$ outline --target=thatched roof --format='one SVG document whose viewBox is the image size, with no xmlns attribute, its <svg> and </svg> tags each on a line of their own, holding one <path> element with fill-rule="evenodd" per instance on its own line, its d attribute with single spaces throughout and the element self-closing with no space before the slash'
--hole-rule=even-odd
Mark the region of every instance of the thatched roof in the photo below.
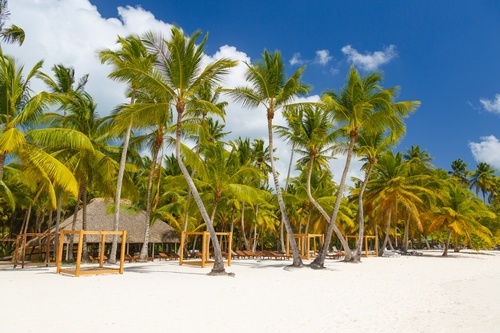
<svg viewBox="0 0 500 333">
<path fill-rule="evenodd" d="M 99 198 L 95 198 L 87 206 L 87 226 L 86 230 L 93 231 L 110 231 L 114 230 L 114 220 L 112 211 L 109 206 L 112 205 L 112 201 Z M 127 243 L 143 243 L 145 231 L 145 211 L 133 214 L 121 211 L 120 216 L 119 230 L 127 230 Z M 156 220 L 150 228 L 149 243 L 179 243 L 179 238 L 177 232 L 173 228 L 163 221 Z M 73 215 L 60 223 L 60 230 L 72 230 Z M 77 212 L 77 218 L 75 230 L 82 230 L 82 209 Z M 87 242 L 100 242 L 100 236 L 96 235 L 87 235 Z"/>
</svg>

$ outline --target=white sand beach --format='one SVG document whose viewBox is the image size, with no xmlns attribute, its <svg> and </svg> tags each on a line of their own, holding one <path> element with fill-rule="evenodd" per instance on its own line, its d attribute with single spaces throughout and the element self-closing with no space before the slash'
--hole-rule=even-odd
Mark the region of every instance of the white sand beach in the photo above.
<svg viewBox="0 0 500 333">
<path fill-rule="evenodd" d="M 478 252 L 451 253 L 448 258 L 440 258 L 440 252 L 424 252 L 424 256 L 403 256 L 395 258 L 364 258 L 362 264 L 350 264 L 327 259 L 327 269 L 318 271 L 307 268 L 293 269 L 287 267 L 292 261 L 235 259 L 227 271 L 236 273 L 236 277 L 216 277 L 206 276 L 210 269 L 184 265 L 180 267 L 176 261 L 158 261 L 146 263 L 126 263 L 124 274 L 91 275 L 78 277 L 56 274 L 56 267 L 31 267 L 13 269 L 11 265 L 0 267 L 0 332 L 135 332 L 412 332 L 500 332 L 500 283 L 500 252 Z"/>
</svg>

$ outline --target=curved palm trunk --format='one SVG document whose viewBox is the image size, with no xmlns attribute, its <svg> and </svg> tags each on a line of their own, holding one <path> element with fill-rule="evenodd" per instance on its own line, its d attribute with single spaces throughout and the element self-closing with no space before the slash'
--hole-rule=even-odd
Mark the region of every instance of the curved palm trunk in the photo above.
<svg viewBox="0 0 500 333">
<path fill-rule="evenodd" d="M 275 166 L 274 160 L 273 145 L 272 116 L 268 111 L 268 125 L 269 145 L 270 161 L 276 193 L 285 228 L 289 238 L 290 247 L 292 248 L 293 260 L 292 267 L 302 267 L 303 264 L 295 238 L 286 212 L 286 207 L 283 198 L 277 172 Z"/>
<path fill-rule="evenodd" d="M 361 262 L 361 248 L 363 243 L 364 231 L 364 218 L 363 197 L 364 193 L 371 175 L 372 171 L 374 167 L 374 163 L 370 163 L 369 168 L 365 175 L 365 178 L 361 187 L 358 200 L 358 220 L 359 226 L 358 241 L 353 255 L 351 261 L 356 262 Z"/>
<path fill-rule="evenodd" d="M 335 225 L 340 207 L 341 200 L 344 192 L 345 184 L 351 161 L 356 137 L 353 135 L 350 136 L 350 142 L 347 155 L 346 162 L 341 179 L 337 196 L 335 203 L 333 212 L 328 224 L 327 234 L 325 238 L 325 242 L 318 255 L 310 265 L 313 268 L 324 268 L 324 264 L 325 260 L 330 244 L 332 236 L 334 230 L 344 249 L 345 255 L 345 261 L 350 261 L 352 254 L 347 242 L 340 232 L 340 231 Z"/>
<path fill-rule="evenodd" d="M 121 194 L 125 169 L 127 154 L 130 138 L 131 133 L 132 123 L 130 123 L 126 131 L 123 147 L 120 160 L 120 164 L 117 177 L 117 184 L 116 188 L 114 204 L 115 204 L 114 211 L 114 219 L 113 230 L 118 232 L 119 228 L 119 215 L 121 199 Z M 108 261 L 113 264 L 116 263 L 116 258 L 118 239 L 118 235 L 113 235 L 113 239 L 112 244 L 110 255 Z M 123 243 L 127 240 L 122 240 Z"/>
<path fill-rule="evenodd" d="M 202 201 L 198 191 L 190 174 L 183 162 L 180 150 L 180 146 L 182 130 L 181 128 L 183 112 L 183 105 L 176 105 L 177 111 L 176 141 L 175 145 L 176 157 L 180 169 L 186 181 L 206 225 L 214 248 L 214 265 L 209 275 L 227 275 L 225 269 L 220 245 L 210 218 Z"/>
<path fill-rule="evenodd" d="M 444 250 L 442 256 L 446 256 L 448 255 L 448 251 L 451 238 L 452 234 L 452 230 L 450 228 L 448 235 L 444 248 Z"/>
</svg>

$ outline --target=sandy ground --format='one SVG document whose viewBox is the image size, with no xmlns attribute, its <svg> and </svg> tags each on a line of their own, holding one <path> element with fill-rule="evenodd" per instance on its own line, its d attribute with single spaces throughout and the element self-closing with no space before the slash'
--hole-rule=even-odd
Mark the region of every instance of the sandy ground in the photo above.
<svg viewBox="0 0 500 333">
<path fill-rule="evenodd" d="M 206 275 L 211 269 L 178 264 L 173 261 L 156 261 L 152 263 L 127 263 L 124 274 L 91 275 L 78 277 L 56 274 L 55 267 L 33 267 L 13 269 L 11 265 L 0 267 L 0 332 L 135 332 L 396 332 L 500 332 L 500 252 L 483 252 L 453 253 L 447 258 L 440 257 L 440 252 L 424 252 L 424 256 L 403 256 L 395 258 L 365 258 L 361 264 L 348 264 L 334 260 L 327 260 L 327 269 L 318 271 L 307 268 L 290 269 L 290 261 L 236 259 L 226 270 L 235 273 L 236 277 L 212 277 Z"/>
</svg>

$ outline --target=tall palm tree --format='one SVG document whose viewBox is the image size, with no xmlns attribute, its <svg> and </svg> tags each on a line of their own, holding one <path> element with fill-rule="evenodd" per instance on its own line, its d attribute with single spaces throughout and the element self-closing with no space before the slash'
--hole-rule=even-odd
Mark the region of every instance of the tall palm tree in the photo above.
<svg viewBox="0 0 500 333">
<path fill-rule="evenodd" d="M 364 171 L 365 175 L 358 192 L 358 189 L 354 190 L 358 197 L 358 212 L 357 216 L 358 222 L 358 240 L 352 258 L 353 261 L 360 261 L 361 255 L 361 248 L 363 243 L 364 231 L 364 215 L 363 196 L 372 174 L 373 170 L 377 163 L 380 156 L 389 149 L 394 142 L 389 136 L 386 136 L 381 132 L 362 131 L 359 136 L 356 145 L 356 155 L 366 162 L 362 167 Z"/>
<path fill-rule="evenodd" d="M 196 31 L 189 39 L 178 27 L 172 27 L 169 41 L 160 35 L 156 35 L 151 32 L 145 33 L 144 42 L 149 51 L 157 56 L 153 73 L 148 73 L 131 67 L 130 72 L 135 74 L 144 88 L 152 92 L 156 96 L 165 96 L 164 100 L 168 100 L 169 104 L 164 108 L 163 112 L 170 112 L 171 108 L 175 109 L 177 115 L 175 148 L 178 164 L 192 194 L 209 232 L 214 248 L 215 260 L 211 275 L 226 275 L 221 250 L 212 223 L 195 184 L 184 162 L 181 148 L 184 120 L 190 116 L 189 110 L 204 109 L 210 112 L 219 112 L 217 107 L 210 101 L 194 99 L 193 97 L 206 82 L 211 82 L 213 87 L 224 75 L 228 73 L 229 68 L 234 66 L 237 62 L 224 59 L 219 60 L 203 67 L 202 61 L 207 37 L 206 35 L 198 45 L 196 42 L 201 33 Z"/>
<path fill-rule="evenodd" d="M 490 164 L 483 162 L 479 162 L 474 173 L 472 176 L 470 184 L 471 187 L 475 187 L 476 195 L 481 191 L 483 195 L 483 200 L 486 204 L 486 194 L 492 189 L 495 184 L 495 178 L 497 171 Z"/>
<path fill-rule="evenodd" d="M 322 215 L 329 222 L 329 215 L 313 196 L 311 189 L 311 178 L 314 172 L 320 173 L 324 169 L 329 167 L 328 161 L 332 158 L 332 153 L 336 146 L 336 134 L 333 130 L 333 125 L 329 120 L 329 115 L 322 108 L 316 107 L 308 107 L 303 110 L 302 117 L 299 121 L 300 124 L 296 131 L 294 138 L 294 143 L 297 153 L 304 156 L 297 161 L 298 166 L 307 166 L 306 189 L 308 198 L 312 204 Z"/>
<path fill-rule="evenodd" d="M 458 179 L 459 183 L 467 187 L 469 186 L 469 180 L 473 173 L 469 170 L 467 170 L 468 164 L 466 163 L 461 159 L 457 159 L 452 162 L 451 167 L 452 171 L 448 172 L 450 176 L 455 178 Z"/>
<path fill-rule="evenodd" d="M 293 251 L 293 266 L 300 267 L 303 265 L 290 223 L 287 216 L 286 208 L 274 161 L 273 126 L 273 121 L 276 112 L 279 112 L 290 107 L 297 107 L 301 104 L 292 104 L 295 98 L 308 93 L 311 88 L 300 81 L 305 67 L 300 68 L 287 79 L 284 64 L 280 53 L 276 51 L 273 55 L 265 49 L 262 61 L 252 65 L 247 64 L 246 79 L 252 86 L 238 87 L 228 92 L 236 101 L 241 102 L 244 106 L 255 107 L 262 106 L 266 111 L 268 130 L 270 161 L 276 193 L 285 227 L 290 239 L 291 247 Z"/>
<path fill-rule="evenodd" d="M 288 189 L 294 156 L 295 148 L 295 136 L 298 135 L 300 129 L 302 117 L 303 117 L 301 108 L 292 108 L 282 112 L 283 116 L 287 123 L 287 126 L 275 126 L 276 132 L 279 136 L 279 137 L 284 138 L 286 143 L 291 143 L 291 150 L 284 190 L 287 193 Z M 282 250 L 286 249 L 285 248 L 283 228 L 283 219 L 282 217 L 280 228 L 280 241 Z"/>
<path fill-rule="evenodd" d="M 75 150 L 68 152 L 71 156 L 67 159 L 66 163 L 73 172 L 79 184 L 79 193 L 77 197 L 77 204 L 75 210 L 75 218 L 80 199 L 82 204 L 82 229 L 86 230 L 87 219 L 86 212 L 90 188 L 99 188 L 100 193 L 111 196 L 114 190 L 113 181 L 113 176 L 116 172 L 118 168 L 118 164 L 113 158 L 110 152 L 115 148 L 109 146 L 110 135 L 112 134 L 110 126 L 104 121 L 105 119 L 99 117 L 96 111 L 96 105 L 91 96 L 85 92 L 76 96 L 75 102 L 71 104 L 68 110 L 68 115 L 59 119 L 59 126 L 77 131 L 84 135 L 92 142 L 93 150 Z M 88 261 L 88 255 L 86 246 L 84 246 L 83 259 Z M 57 116 L 54 116 L 54 125 L 56 120 Z"/>
<path fill-rule="evenodd" d="M 350 259 L 351 253 L 347 243 L 335 227 L 335 223 L 344 191 L 347 174 L 349 170 L 355 143 L 361 129 L 377 131 L 388 129 L 391 136 L 398 138 L 405 130 L 403 119 L 416 109 L 421 102 L 415 101 L 405 101 L 395 102 L 398 87 L 384 89 L 379 85 L 382 81 L 382 74 L 375 72 L 362 77 L 352 66 L 346 83 L 339 94 L 332 91 L 327 91 L 322 98 L 326 108 L 331 111 L 332 119 L 342 126 L 340 130 L 348 141 L 346 162 L 339 185 L 339 189 L 324 244 L 319 254 L 311 264 L 311 267 L 323 268 L 333 231 L 336 232 L 345 249 L 346 255 L 346 261 Z"/>
<path fill-rule="evenodd" d="M 84 92 L 85 85 L 88 81 L 88 73 L 79 79 L 77 84 L 75 87 L 75 72 L 74 68 L 59 64 L 53 66 L 52 69 L 55 79 L 42 72 L 38 73 L 37 77 L 41 79 L 46 84 L 49 89 L 49 92 L 58 100 L 64 116 L 66 116 L 68 106 L 70 103 L 75 101 L 74 96 Z M 57 201 L 55 233 L 58 234 L 61 217 L 62 205 L 64 198 L 64 192 L 59 190 Z M 59 142 L 57 149 L 62 148 L 60 144 L 64 144 L 65 140 L 61 140 L 63 134 L 62 130 L 55 132 L 62 135 L 51 135 L 52 143 Z M 90 142 L 87 142 L 87 148 L 82 148 L 84 149 L 91 148 Z M 55 238 L 55 247 L 57 248 L 58 237 Z M 87 138 L 83 136 L 82 140 L 86 140 Z M 77 132 L 72 134 L 78 136 Z"/>
<path fill-rule="evenodd" d="M 19 26 L 13 25 L 7 28 L 4 28 L 4 25 L 8 18 L 10 14 L 7 8 L 8 2 L 7 0 L 0 0 L 0 38 L 4 41 L 8 43 L 13 43 L 17 42 L 21 46 L 24 41 L 25 37 L 25 33 Z"/>
<path fill-rule="evenodd" d="M 129 90 L 130 104 L 134 104 L 138 87 L 129 74 L 128 67 L 135 67 L 147 71 L 150 69 L 154 60 L 154 55 L 149 54 L 139 37 L 132 35 L 126 38 L 118 37 L 118 42 L 121 48 L 116 51 L 109 49 L 104 49 L 97 51 L 102 64 L 110 64 L 112 67 L 112 72 L 108 75 L 112 79 L 121 82 L 127 82 Z M 126 131 L 123 140 L 123 144 L 116 184 L 114 208 L 114 230 L 118 232 L 119 226 L 119 217 L 123 180 L 127 158 L 128 148 L 133 124 L 133 120 L 127 120 Z M 112 263 L 116 262 L 117 245 L 118 237 L 114 235 L 109 261 Z"/>
</svg>

